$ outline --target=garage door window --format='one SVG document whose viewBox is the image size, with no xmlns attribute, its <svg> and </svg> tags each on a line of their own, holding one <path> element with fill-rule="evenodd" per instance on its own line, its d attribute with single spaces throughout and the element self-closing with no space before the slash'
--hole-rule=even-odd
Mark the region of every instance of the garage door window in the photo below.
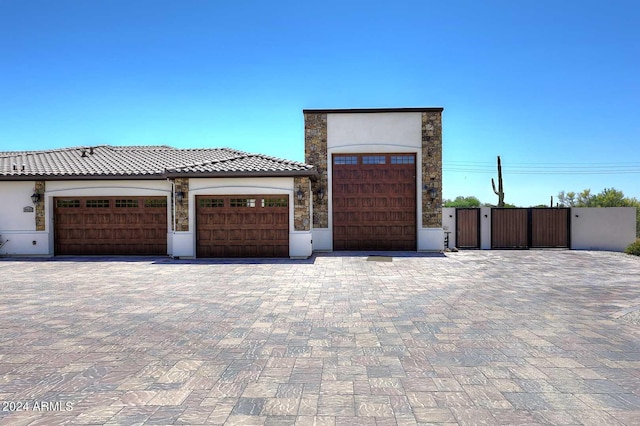
<svg viewBox="0 0 640 426">
<path fill-rule="evenodd" d="M 97 200 L 93 199 L 95 200 L 87 200 L 86 203 L 86 207 L 89 208 L 108 208 L 110 205 L 110 200 L 106 199 L 107 200 L 101 199 L 103 200 Z"/>
<path fill-rule="evenodd" d="M 206 198 L 199 198 L 199 207 L 203 207 L 218 208 L 224 207 L 224 199 Z"/>
<path fill-rule="evenodd" d="M 165 208 L 167 207 L 167 203 L 166 199 L 145 199 L 144 202 L 144 206 L 147 208 Z"/>
<path fill-rule="evenodd" d="M 414 164 L 416 158 L 412 155 L 392 155 L 391 158 L 391 164 Z"/>
<path fill-rule="evenodd" d="M 238 199 L 231 199 L 230 202 L 230 206 L 233 207 L 255 207 L 256 205 L 256 199 L 250 199 L 240 198 Z"/>
<path fill-rule="evenodd" d="M 358 156 L 337 156 L 335 157 L 334 158 L 334 164 L 337 165 L 343 165 L 358 164 L 357 159 L 358 161 Z"/>
<path fill-rule="evenodd" d="M 137 208 L 138 206 L 138 200 L 136 199 L 116 199 L 115 202 L 115 207 L 118 208 Z"/>
<path fill-rule="evenodd" d="M 362 164 L 385 164 L 386 160 L 385 156 L 363 156 L 362 159 Z"/>
<path fill-rule="evenodd" d="M 287 207 L 288 205 L 288 200 L 285 198 L 266 198 L 262 200 L 262 207 Z"/>
<path fill-rule="evenodd" d="M 80 200 L 62 200 L 58 199 L 57 201 L 56 199 L 56 207 L 61 208 L 79 208 L 80 206 Z"/>
</svg>

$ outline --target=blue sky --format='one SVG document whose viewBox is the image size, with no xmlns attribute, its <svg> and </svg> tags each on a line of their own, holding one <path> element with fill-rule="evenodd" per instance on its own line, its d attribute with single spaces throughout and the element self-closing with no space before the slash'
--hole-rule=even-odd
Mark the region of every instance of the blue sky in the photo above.
<svg viewBox="0 0 640 426">
<path fill-rule="evenodd" d="M 525 206 L 546 203 L 561 190 L 603 189 L 610 186 L 640 199 L 640 4 L 636 1 L 549 0 L 457 1 L 269 1 L 137 1 L 0 0 L 0 150 L 40 149 L 99 144 L 166 144 L 177 147 L 229 147 L 303 161 L 303 108 L 444 107 L 444 198 L 473 194 L 485 202 L 497 202 L 489 180 L 495 176 L 495 155 L 503 159 L 506 202 Z"/>
</svg>

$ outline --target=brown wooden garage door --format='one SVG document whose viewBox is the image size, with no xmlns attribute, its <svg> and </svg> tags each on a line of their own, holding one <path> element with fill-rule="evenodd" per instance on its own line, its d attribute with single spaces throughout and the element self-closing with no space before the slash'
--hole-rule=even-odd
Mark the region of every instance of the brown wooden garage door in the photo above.
<svg viewBox="0 0 640 426">
<path fill-rule="evenodd" d="M 414 154 L 342 154 L 333 156 L 333 250 L 416 250 L 416 167 Z"/>
<path fill-rule="evenodd" d="M 167 255 L 167 197 L 126 197 L 75 197 L 54 199 L 55 255 Z"/>
<path fill-rule="evenodd" d="M 197 210 L 197 257 L 289 257 L 289 196 L 285 195 L 245 195 L 223 196 L 196 196 Z"/>
</svg>

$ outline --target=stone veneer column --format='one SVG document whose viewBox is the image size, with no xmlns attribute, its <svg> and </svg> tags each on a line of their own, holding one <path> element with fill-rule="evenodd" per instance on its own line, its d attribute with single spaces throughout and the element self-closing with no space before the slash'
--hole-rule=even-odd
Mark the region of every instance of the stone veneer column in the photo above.
<svg viewBox="0 0 640 426">
<path fill-rule="evenodd" d="M 442 111 L 422 112 L 422 179 L 423 183 L 422 194 L 422 214 L 423 228 L 442 228 Z M 429 191 L 432 188 L 436 188 L 437 194 L 435 198 L 432 198 Z"/>
<path fill-rule="evenodd" d="M 35 207 L 35 221 L 36 231 L 46 231 L 45 214 L 45 196 L 46 185 L 45 181 L 35 181 L 35 192 L 40 194 L 40 198 Z"/>
<path fill-rule="evenodd" d="M 310 231 L 310 216 L 309 177 L 294 177 L 294 184 L 294 227 L 295 231 Z M 297 193 L 300 189 L 304 194 L 302 202 L 299 202 L 297 198 Z"/>
<path fill-rule="evenodd" d="M 175 231 L 189 231 L 189 178 L 177 178 L 174 180 L 175 188 L 175 193 L 182 192 L 184 195 L 181 202 L 175 201 L 175 223 L 174 227 Z"/>
<path fill-rule="evenodd" d="M 316 167 L 319 177 L 316 181 L 311 181 L 311 189 L 313 196 L 313 228 L 328 228 L 328 205 L 327 198 L 329 195 L 327 169 L 327 114 L 323 113 L 304 113 L 305 131 L 305 162 Z M 324 199 L 320 200 L 317 194 L 320 187 L 322 187 L 325 195 Z"/>
</svg>

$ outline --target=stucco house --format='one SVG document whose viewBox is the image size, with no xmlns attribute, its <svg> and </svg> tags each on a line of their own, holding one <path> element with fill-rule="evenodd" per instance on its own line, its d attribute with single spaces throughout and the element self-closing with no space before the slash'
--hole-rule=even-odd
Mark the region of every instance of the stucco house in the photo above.
<svg viewBox="0 0 640 426">
<path fill-rule="evenodd" d="M 203 149 L 178 149 L 167 146 L 96 146 L 37 151 L 0 152 L 0 254 L 19 255 L 168 255 L 176 257 L 281 257 L 304 258 L 319 250 L 441 250 L 443 246 L 441 197 L 442 191 L 442 108 L 404 108 L 400 109 L 364 109 L 304 110 L 306 164 L 227 148 Z"/>
</svg>

